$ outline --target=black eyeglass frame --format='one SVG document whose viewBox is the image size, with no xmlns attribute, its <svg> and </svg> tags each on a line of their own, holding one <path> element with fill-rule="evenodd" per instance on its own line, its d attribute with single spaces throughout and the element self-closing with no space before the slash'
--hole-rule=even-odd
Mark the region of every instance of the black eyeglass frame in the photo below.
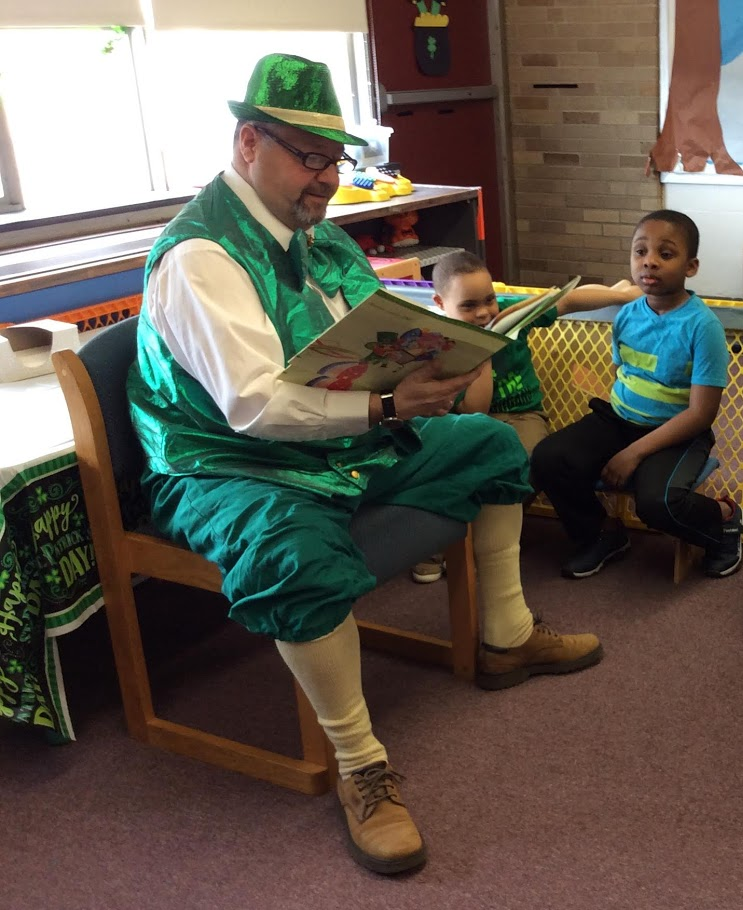
<svg viewBox="0 0 743 910">
<path fill-rule="evenodd" d="M 357 160 L 352 158 L 344 150 L 339 158 L 332 158 L 317 152 L 303 152 L 280 138 L 264 127 L 253 124 L 254 129 L 258 132 L 268 137 L 285 149 L 301 161 L 302 165 L 309 170 L 319 173 L 325 170 L 332 165 L 338 167 L 344 163 L 350 164 L 354 170 L 357 164 Z M 311 158 L 320 159 L 326 162 L 321 166 L 315 167 L 307 163 Z"/>
</svg>

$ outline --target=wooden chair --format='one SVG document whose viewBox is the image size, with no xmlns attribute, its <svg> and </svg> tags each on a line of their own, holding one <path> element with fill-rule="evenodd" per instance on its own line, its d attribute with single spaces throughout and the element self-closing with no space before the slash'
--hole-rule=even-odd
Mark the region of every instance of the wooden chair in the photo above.
<svg viewBox="0 0 743 910">
<path fill-rule="evenodd" d="M 695 563 L 700 560 L 703 552 L 700 548 L 678 538 L 674 538 L 674 560 L 673 581 L 677 584 L 684 580 Z M 606 488 L 600 479 L 596 484 L 596 491 L 615 497 L 614 514 L 621 519 L 634 514 L 632 506 L 633 491 L 631 486 L 621 490 L 614 490 Z M 696 480 L 694 489 L 699 490 L 714 471 L 719 468 L 720 463 L 717 458 L 710 456 Z"/>
<path fill-rule="evenodd" d="M 69 350 L 54 353 L 53 362 L 70 411 L 79 466 L 128 729 L 132 737 L 152 745 L 190 756 L 295 790 L 316 795 L 328 789 L 335 774 L 335 764 L 326 737 L 300 687 L 295 685 L 303 756 L 297 758 L 248 745 L 158 717 L 154 711 L 131 577 L 141 575 L 218 592 L 222 586 L 217 565 L 164 539 L 153 530 L 128 530 L 122 518 L 123 491 L 138 488 L 143 456 L 130 421 L 125 386 L 128 370 L 135 357 L 137 317 L 131 317 L 102 331 L 83 346 L 78 355 Z M 479 634 L 471 537 L 465 524 L 413 508 L 394 506 L 371 506 L 360 509 L 352 523 L 352 534 L 380 584 L 435 552 L 446 552 L 451 641 L 366 622 L 358 622 L 363 643 L 398 654 L 451 667 L 458 677 L 473 679 Z"/>
</svg>

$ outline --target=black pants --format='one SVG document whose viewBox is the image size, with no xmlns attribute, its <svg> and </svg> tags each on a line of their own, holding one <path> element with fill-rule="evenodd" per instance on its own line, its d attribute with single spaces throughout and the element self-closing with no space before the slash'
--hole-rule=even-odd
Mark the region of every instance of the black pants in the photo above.
<svg viewBox="0 0 743 910">
<path fill-rule="evenodd" d="M 600 399 L 591 399 L 591 412 L 575 423 L 552 434 L 538 444 L 531 456 L 531 469 L 536 482 L 549 498 L 570 537 L 580 545 L 592 542 L 598 537 L 607 513 L 595 492 L 595 485 L 605 464 L 617 453 L 652 430 L 632 424 L 616 415 L 609 403 Z M 692 439 L 652 454 L 642 461 L 632 476 L 630 483 L 635 497 L 636 512 L 643 524 L 704 548 L 722 540 L 722 520 L 720 508 L 715 500 L 693 492 L 696 480 L 704 466 L 714 443 L 714 434 L 709 430 Z"/>
</svg>

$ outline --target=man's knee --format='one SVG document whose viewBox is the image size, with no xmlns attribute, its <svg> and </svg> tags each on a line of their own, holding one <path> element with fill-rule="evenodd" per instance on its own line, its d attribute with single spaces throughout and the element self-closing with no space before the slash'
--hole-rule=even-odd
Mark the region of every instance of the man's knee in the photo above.
<svg viewBox="0 0 743 910">
<path fill-rule="evenodd" d="M 318 591 L 330 589 L 337 584 L 337 579 L 357 574 L 364 567 L 363 559 L 350 534 L 350 515 L 314 505 L 308 508 L 301 503 L 295 503 L 284 509 L 272 511 L 270 519 L 254 526 L 248 525 L 242 534 L 244 546 L 239 558 L 248 563 L 248 570 L 263 579 L 263 584 L 285 585 L 296 579 L 297 585 Z"/>
<path fill-rule="evenodd" d="M 310 641 L 328 634 L 347 616 L 355 600 L 374 588 L 376 580 L 365 565 L 362 555 L 348 535 L 331 525 L 325 527 L 316 525 L 312 533 L 295 534 L 277 529 L 276 533 L 249 544 L 241 557 L 225 577 L 223 590 L 232 604 L 230 615 L 251 630 L 284 641 Z"/>
<path fill-rule="evenodd" d="M 374 587 L 375 581 L 350 535 L 350 513 L 309 497 L 293 496 L 289 490 L 253 502 L 256 508 L 240 514 L 240 522 L 221 529 L 225 538 L 218 550 L 223 576 L 223 591 L 232 604 L 230 615 L 252 631 L 289 641 L 311 640 L 329 632 L 345 618 L 354 600 Z"/>
</svg>

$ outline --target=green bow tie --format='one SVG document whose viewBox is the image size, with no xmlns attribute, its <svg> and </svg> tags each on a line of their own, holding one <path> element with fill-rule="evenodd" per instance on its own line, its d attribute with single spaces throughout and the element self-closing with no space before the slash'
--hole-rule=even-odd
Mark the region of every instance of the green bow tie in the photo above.
<svg viewBox="0 0 743 910">
<path fill-rule="evenodd" d="M 298 280 L 300 288 L 304 285 L 308 276 L 316 283 L 327 297 L 332 298 L 339 292 L 342 282 L 342 270 L 340 262 L 333 254 L 332 243 L 315 238 L 309 238 L 306 232 L 298 229 L 293 235 L 287 252 Z"/>
</svg>

